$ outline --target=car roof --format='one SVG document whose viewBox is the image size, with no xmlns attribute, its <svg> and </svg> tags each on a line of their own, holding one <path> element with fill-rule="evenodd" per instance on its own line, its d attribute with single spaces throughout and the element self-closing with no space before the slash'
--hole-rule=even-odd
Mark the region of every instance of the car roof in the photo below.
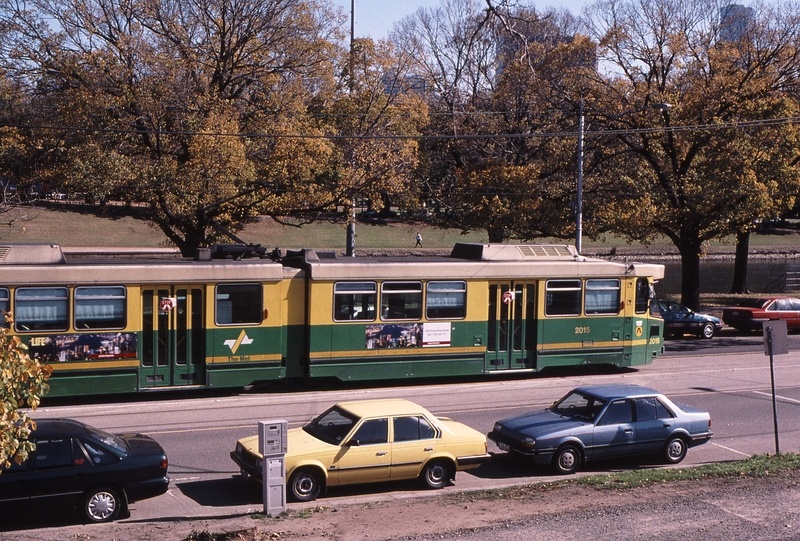
<svg viewBox="0 0 800 541">
<path fill-rule="evenodd" d="M 638 385 L 630 384 L 608 384 L 604 385 L 598 385 L 582 386 L 575 389 L 576 391 L 583 392 L 608 400 L 612 400 L 617 398 L 660 395 L 661 393 L 654 389 Z"/>
<path fill-rule="evenodd" d="M 370 400 L 363 400 L 340 402 L 335 405 L 359 417 L 370 417 L 396 415 L 402 415 L 428 413 L 426 409 L 410 401 L 403 399 L 374 399 Z"/>
<path fill-rule="evenodd" d="M 87 430 L 85 424 L 77 420 L 65 418 L 49 418 L 45 419 L 35 419 L 36 427 L 32 432 L 32 435 L 38 438 L 54 436 L 55 435 L 72 434 L 87 435 Z"/>
</svg>

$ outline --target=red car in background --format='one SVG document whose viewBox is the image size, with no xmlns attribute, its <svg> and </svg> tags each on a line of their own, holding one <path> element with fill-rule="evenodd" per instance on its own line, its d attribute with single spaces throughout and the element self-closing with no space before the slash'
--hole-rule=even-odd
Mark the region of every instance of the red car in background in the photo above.
<svg viewBox="0 0 800 541">
<path fill-rule="evenodd" d="M 724 309 L 722 318 L 724 323 L 740 332 L 762 331 L 764 321 L 777 320 L 786 320 L 788 329 L 800 329 L 800 299 L 791 297 L 761 297 L 742 301 L 738 306 Z"/>
</svg>

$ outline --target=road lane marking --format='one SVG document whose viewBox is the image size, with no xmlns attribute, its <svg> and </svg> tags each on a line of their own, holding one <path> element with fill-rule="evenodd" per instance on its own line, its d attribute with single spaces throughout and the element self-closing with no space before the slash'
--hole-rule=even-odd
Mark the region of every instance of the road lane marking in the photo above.
<svg viewBox="0 0 800 541">
<path fill-rule="evenodd" d="M 715 442 L 711 442 L 713 446 L 714 445 L 721 448 L 746 457 L 750 457 L 751 455 L 723 445 Z"/>
<path fill-rule="evenodd" d="M 776 399 L 778 399 L 782 401 L 796 404 L 800 404 L 800 400 L 795 399 L 778 395 L 776 395 Z M 761 395 L 769 397 L 772 397 L 772 395 L 773 394 L 764 392 L 758 391 L 751 391 L 755 394 Z"/>
</svg>

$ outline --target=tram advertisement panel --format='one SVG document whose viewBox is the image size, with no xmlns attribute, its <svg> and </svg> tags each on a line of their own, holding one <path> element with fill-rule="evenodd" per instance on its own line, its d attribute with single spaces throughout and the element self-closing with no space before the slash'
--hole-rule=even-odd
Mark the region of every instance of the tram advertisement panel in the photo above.
<svg viewBox="0 0 800 541">
<path fill-rule="evenodd" d="M 366 349 L 404 348 L 415 347 L 445 347 L 450 345 L 451 339 L 451 330 L 450 323 L 440 323 L 419 323 L 370 325 L 366 326 Z"/>
<path fill-rule="evenodd" d="M 136 333 L 125 333 L 114 332 L 110 333 L 80 334 L 65 334 L 30 337 L 29 342 L 29 354 L 41 362 L 50 363 L 104 359 L 136 358 L 137 354 L 137 338 Z"/>
</svg>

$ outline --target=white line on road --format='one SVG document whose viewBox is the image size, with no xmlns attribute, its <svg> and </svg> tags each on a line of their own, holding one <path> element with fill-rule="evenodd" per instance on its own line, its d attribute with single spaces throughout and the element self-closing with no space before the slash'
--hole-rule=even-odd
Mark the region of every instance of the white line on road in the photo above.
<svg viewBox="0 0 800 541">
<path fill-rule="evenodd" d="M 740 455 L 747 457 L 751 456 L 750 454 L 742 452 L 737 450 L 720 444 L 715 442 L 711 442 L 712 444 L 713 445 Z"/>
</svg>

